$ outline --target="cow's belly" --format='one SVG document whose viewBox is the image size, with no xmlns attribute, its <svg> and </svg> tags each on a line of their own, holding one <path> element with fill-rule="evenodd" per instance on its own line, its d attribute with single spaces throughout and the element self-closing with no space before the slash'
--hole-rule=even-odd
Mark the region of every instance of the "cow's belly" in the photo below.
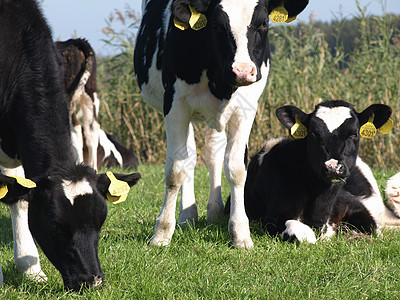
<svg viewBox="0 0 400 300">
<path fill-rule="evenodd" d="M 240 111 L 243 116 L 255 114 L 258 104 L 258 100 L 261 95 L 266 83 L 269 69 L 269 65 L 262 67 L 262 79 L 252 85 L 238 88 L 229 100 L 222 100 L 215 97 L 208 88 L 208 79 L 205 70 L 199 83 L 193 84 L 188 84 L 183 80 L 177 79 L 174 86 L 175 93 L 172 105 L 187 105 L 190 109 L 193 122 L 206 122 L 209 127 L 221 131 L 225 129 L 226 122 L 229 120 L 231 115 Z M 141 86 L 142 94 L 143 99 L 161 112 L 163 112 L 164 90 L 161 75 L 161 71 L 156 69 L 154 63 L 149 72 L 149 81 Z"/>
<path fill-rule="evenodd" d="M 161 76 L 161 71 L 156 69 L 155 66 L 152 66 L 149 71 L 149 79 L 148 83 L 144 83 L 141 87 L 142 98 L 156 109 L 161 112 L 163 112 L 164 86 L 163 88 Z"/>
</svg>

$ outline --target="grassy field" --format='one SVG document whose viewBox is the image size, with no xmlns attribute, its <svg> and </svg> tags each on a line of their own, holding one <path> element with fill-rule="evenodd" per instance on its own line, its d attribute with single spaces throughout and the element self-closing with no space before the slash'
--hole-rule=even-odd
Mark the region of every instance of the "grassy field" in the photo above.
<svg viewBox="0 0 400 300">
<path fill-rule="evenodd" d="M 109 204 L 109 214 L 102 231 L 99 246 L 99 255 L 107 281 L 101 288 L 77 294 L 63 289 L 61 276 L 40 251 L 42 266 L 49 279 L 47 283 L 36 283 L 26 279 L 17 272 L 13 259 L 13 248 L 11 225 L 8 206 L 0 205 L 0 251 L 5 283 L 0 289 L 0 298 L 9 299 L 212 299 L 392 299 L 400 298 L 400 231 L 384 231 L 382 236 L 353 236 L 343 233 L 329 241 L 321 241 L 314 245 L 288 243 L 264 234 L 257 222 L 250 225 L 255 247 L 245 251 L 232 249 L 227 231 L 227 217 L 218 224 L 206 224 L 206 204 L 208 197 L 208 173 L 204 167 L 196 168 L 196 191 L 199 213 L 199 222 L 192 228 L 176 229 L 170 247 L 148 247 L 155 220 L 161 208 L 164 192 L 163 168 L 159 166 L 141 166 L 139 170 L 144 178 L 131 191 L 127 201 L 118 205 Z M 376 173 L 380 187 L 384 187 L 386 181 L 394 172 L 380 171 Z M 223 181 L 223 194 L 225 199 L 230 190 Z"/>
</svg>

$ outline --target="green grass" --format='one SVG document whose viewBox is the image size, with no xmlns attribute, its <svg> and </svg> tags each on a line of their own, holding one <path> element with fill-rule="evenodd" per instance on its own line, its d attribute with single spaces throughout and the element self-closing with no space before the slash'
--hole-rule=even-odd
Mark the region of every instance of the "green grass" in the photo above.
<svg viewBox="0 0 400 300">
<path fill-rule="evenodd" d="M 102 229 L 99 247 L 99 254 L 106 281 L 101 288 L 78 294 L 64 290 L 60 274 L 40 251 L 42 266 L 49 279 L 47 283 L 36 283 L 25 278 L 17 272 L 13 259 L 11 223 L 8 208 L 4 204 L 0 208 L 0 251 L 5 283 L 0 290 L 0 296 L 9 299 L 205 299 L 360 299 L 368 298 L 379 299 L 394 299 L 400 297 L 400 232 L 385 230 L 382 237 L 368 236 L 353 236 L 343 233 L 329 241 L 321 241 L 314 245 L 286 243 L 264 234 L 257 222 L 250 225 L 255 247 L 250 250 L 238 250 L 231 247 L 227 226 L 227 218 L 222 219 L 219 224 L 207 224 L 206 219 L 206 205 L 208 197 L 208 173 L 204 167 L 196 168 L 196 191 L 199 213 L 199 222 L 193 227 L 175 230 L 170 247 L 148 247 L 153 231 L 154 223 L 162 204 L 164 193 L 163 166 L 139 166 L 143 178 L 131 191 L 127 201 L 118 205 L 109 204 L 109 215 Z M 384 187 L 386 181 L 394 172 L 381 170 L 376 173 L 380 187 Z M 223 198 L 227 196 L 229 190 L 225 180 L 223 186 Z"/>
</svg>

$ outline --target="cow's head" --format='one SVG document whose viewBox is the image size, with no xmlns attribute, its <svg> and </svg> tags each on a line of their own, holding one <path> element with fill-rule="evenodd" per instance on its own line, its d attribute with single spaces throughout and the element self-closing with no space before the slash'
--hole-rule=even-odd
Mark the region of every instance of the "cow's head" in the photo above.
<svg viewBox="0 0 400 300">
<path fill-rule="evenodd" d="M 277 109 L 276 113 L 278 118 L 283 125 L 290 130 L 293 136 L 295 130 L 303 132 L 297 138 L 306 138 L 307 148 L 307 154 L 309 163 L 316 174 L 325 181 L 334 183 L 346 179 L 355 165 L 358 153 L 360 134 L 360 127 L 369 122 L 373 123 L 376 128 L 381 128 L 388 120 L 391 114 L 391 108 L 382 104 L 376 104 L 372 105 L 360 113 L 357 113 L 352 105 L 343 101 L 327 101 L 316 106 L 314 112 L 307 114 L 295 106 L 284 106 Z"/>
<path fill-rule="evenodd" d="M 29 202 L 29 227 L 32 235 L 48 258 L 60 272 L 63 278 L 64 284 L 69 289 L 78 290 L 83 286 L 97 286 L 101 284 L 104 278 L 97 252 L 100 230 L 107 216 L 107 206 L 105 200 L 111 180 L 104 174 L 96 174 L 94 170 L 86 166 L 80 165 L 62 174 L 47 176 L 38 180 L 35 188 L 31 189 L 26 188 L 17 183 L 16 179 L 0 174 L 0 186 L 7 185 L 8 192 L 0 201 L 10 203 L 17 200 L 22 194 L 26 193 L 25 197 Z M 129 175 L 115 174 L 117 178 L 126 182 L 132 187 L 140 178 L 140 173 L 134 173 Z"/>
<path fill-rule="evenodd" d="M 208 76 L 220 78 L 231 85 L 236 87 L 249 85 L 261 79 L 260 67 L 269 58 L 268 33 L 269 16 L 274 9 L 283 5 L 287 12 L 289 19 L 296 16 L 308 5 L 308 0 L 238 0 L 172 0 L 172 14 L 176 21 L 183 25 L 177 27 L 184 32 L 193 31 L 192 34 L 199 34 L 206 31 L 207 41 L 205 46 L 213 50 L 209 57 L 211 61 L 210 65 L 214 66 L 215 70 L 209 70 Z M 201 25 L 196 27 L 192 25 L 195 12 L 203 15 Z M 204 20 L 208 21 L 204 28 Z"/>
</svg>

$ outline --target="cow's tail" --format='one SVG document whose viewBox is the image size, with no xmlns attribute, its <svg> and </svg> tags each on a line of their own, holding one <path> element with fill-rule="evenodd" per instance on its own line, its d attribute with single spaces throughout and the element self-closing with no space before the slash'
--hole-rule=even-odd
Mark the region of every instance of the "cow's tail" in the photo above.
<svg viewBox="0 0 400 300">
<path fill-rule="evenodd" d="M 95 54 L 92 48 L 87 41 L 88 40 L 82 39 L 78 39 L 76 40 L 80 42 L 75 46 L 84 54 L 85 58 L 85 62 L 83 67 L 81 73 L 80 79 L 75 89 L 75 90 L 82 89 L 83 89 L 91 76 L 95 76 L 95 67 L 96 65 Z"/>
</svg>

